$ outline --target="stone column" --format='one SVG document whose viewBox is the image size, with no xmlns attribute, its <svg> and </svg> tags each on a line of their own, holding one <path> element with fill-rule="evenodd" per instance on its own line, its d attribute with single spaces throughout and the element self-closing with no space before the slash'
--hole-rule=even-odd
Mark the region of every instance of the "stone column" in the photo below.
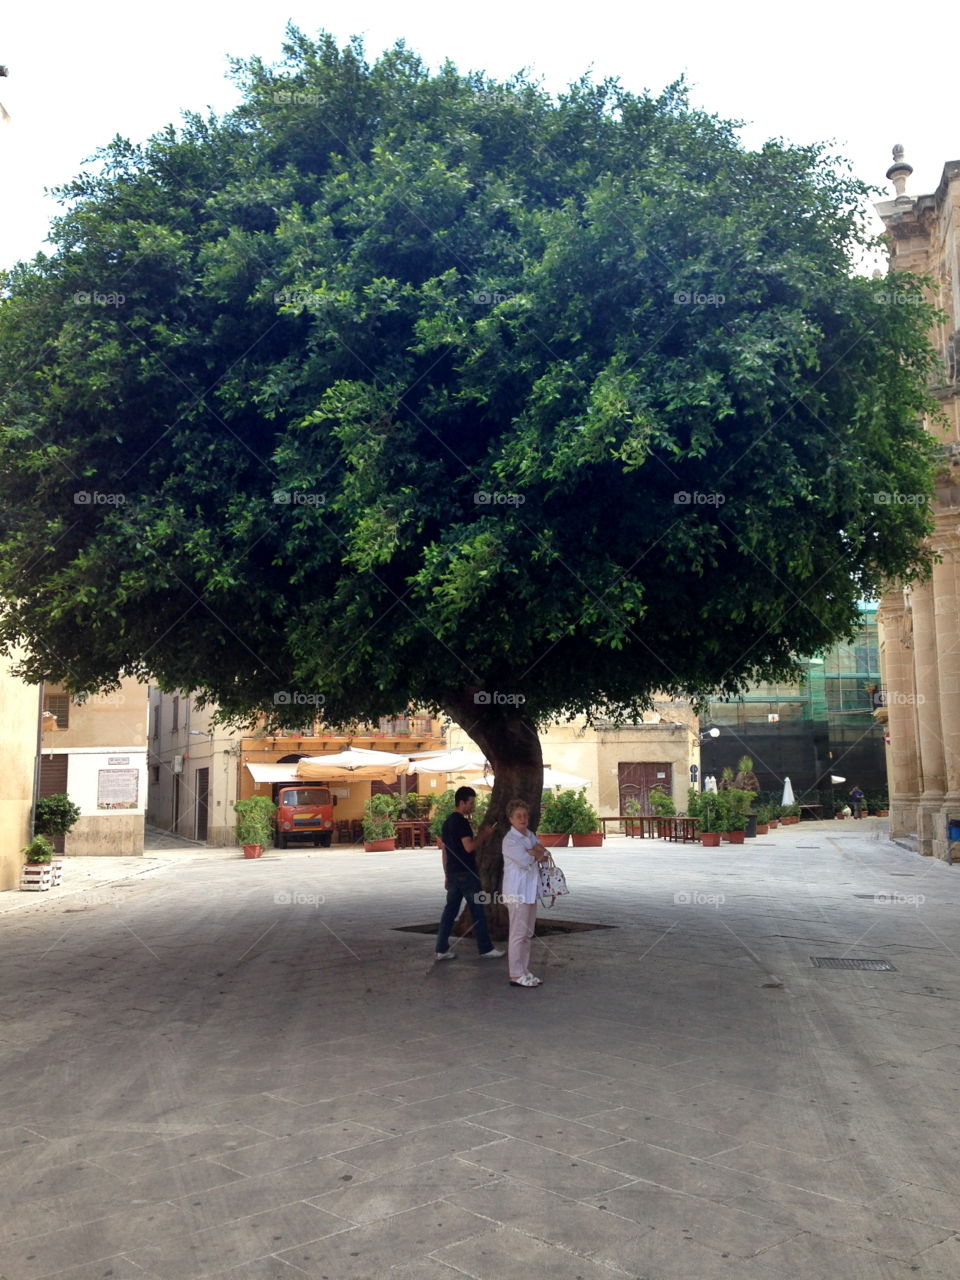
<svg viewBox="0 0 960 1280">
<path fill-rule="evenodd" d="M 945 828 L 947 818 L 960 817 L 960 535 L 957 531 L 957 512 L 936 515 L 936 532 L 931 542 L 940 559 L 933 567 L 933 587 L 939 678 L 940 712 L 944 750 L 946 787 L 940 825 Z M 934 852 L 948 858 L 945 830 Z"/>
<path fill-rule="evenodd" d="M 916 817 L 919 800 L 919 755 L 914 704 L 911 696 L 910 701 L 896 700 L 887 709 L 887 725 L 890 741 L 887 751 L 888 779 L 890 799 L 890 833 L 893 837 L 910 835 L 917 829 Z M 906 608 L 903 592 L 898 590 L 883 596 L 878 611 L 882 688 L 897 690 L 908 696 L 915 693 L 911 624 L 913 614 Z"/>
<path fill-rule="evenodd" d="M 930 581 L 913 586 L 911 593 L 916 712 L 922 793 L 917 815 L 917 838 L 920 852 L 928 857 L 933 853 L 933 842 L 944 838 L 941 817 L 945 787 L 945 758 L 940 709 L 939 671 L 933 585 Z M 887 687 L 885 691 L 887 706 L 903 701 L 908 707 L 913 700 L 908 691 Z"/>
</svg>

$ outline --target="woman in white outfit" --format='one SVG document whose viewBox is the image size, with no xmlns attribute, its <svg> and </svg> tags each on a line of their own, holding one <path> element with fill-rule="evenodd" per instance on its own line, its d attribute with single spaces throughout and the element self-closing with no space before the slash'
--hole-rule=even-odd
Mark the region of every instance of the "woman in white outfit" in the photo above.
<svg viewBox="0 0 960 1280">
<path fill-rule="evenodd" d="M 508 805 L 507 814 L 511 826 L 501 844 L 504 862 L 503 885 L 503 898 L 507 905 L 509 921 L 508 964 L 511 985 L 529 988 L 541 985 L 543 981 L 529 972 L 531 942 L 534 935 L 539 887 L 538 864 L 549 857 L 547 851 L 528 828 L 529 809 L 525 802 L 516 799 Z"/>
</svg>

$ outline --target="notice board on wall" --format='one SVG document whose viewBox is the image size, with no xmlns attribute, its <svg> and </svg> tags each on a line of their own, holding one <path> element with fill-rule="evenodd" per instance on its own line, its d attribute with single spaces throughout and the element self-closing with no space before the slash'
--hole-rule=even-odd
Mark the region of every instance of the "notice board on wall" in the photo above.
<svg viewBox="0 0 960 1280">
<path fill-rule="evenodd" d="M 104 810 L 134 809 L 138 807 L 138 793 L 139 773 L 137 769 L 110 768 L 98 770 L 97 809 Z"/>
</svg>

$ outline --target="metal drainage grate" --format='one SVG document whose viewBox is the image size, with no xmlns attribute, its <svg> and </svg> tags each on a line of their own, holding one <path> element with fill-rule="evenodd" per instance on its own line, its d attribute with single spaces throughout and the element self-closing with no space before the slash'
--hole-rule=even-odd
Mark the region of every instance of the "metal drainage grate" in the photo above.
<svg viewBox="0 0 960 1280">
<path fill-rule="evenodd" d="M 848 970 L 891 971 L 896 971 L 896 967 L 887 960 L 877 959 L 867 959 L 840 957 L 810 956 L 811 960 L 815 967 Z"/>
</svg>

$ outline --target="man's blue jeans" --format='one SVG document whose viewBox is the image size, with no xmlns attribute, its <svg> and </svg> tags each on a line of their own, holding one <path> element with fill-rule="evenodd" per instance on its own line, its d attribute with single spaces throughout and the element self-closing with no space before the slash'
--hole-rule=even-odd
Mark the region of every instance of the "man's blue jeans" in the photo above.
<svg viewBox="0 0 960 1280">
<path fill-rule="evenodd" d="M 437 937 L 436 951 L 440 955 L 448 950 L 450 932 L 459 914 L 462 901 L 466 899 L 473 921 L 473 932 L 481 955 L 493 950 L 486 923 L 484 905 L 476 899 L 482 888 L 479 877 L 464 871 L 448 874 L 447 880 L 449 887 Z"/>
</svg>

